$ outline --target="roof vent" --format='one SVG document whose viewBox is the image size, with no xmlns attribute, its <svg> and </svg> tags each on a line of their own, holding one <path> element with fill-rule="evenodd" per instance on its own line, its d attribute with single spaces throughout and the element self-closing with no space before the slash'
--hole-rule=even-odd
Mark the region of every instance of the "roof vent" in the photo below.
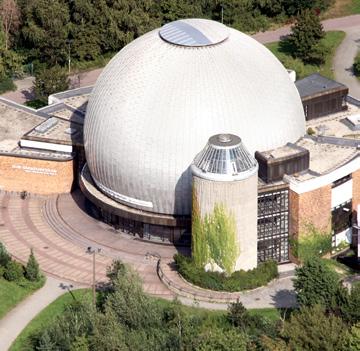
<svg viewBox="0 0 360 351">
<path fill-rule="evenodd" d="M 46 132 L 55 126 L 58 122 L 57 118 L 51 117 L 44 122 L 37 126 L 34 130 L 37 132 L 42 134 Z"/>
<path fill-rule="evenodd" d="M 231 135 L 229 134 L 219 134 L 218 136 L 218 140 L 222 143 L 226 143 L 231 141 L 232 139 L 231 140 Z"/>
</svg>

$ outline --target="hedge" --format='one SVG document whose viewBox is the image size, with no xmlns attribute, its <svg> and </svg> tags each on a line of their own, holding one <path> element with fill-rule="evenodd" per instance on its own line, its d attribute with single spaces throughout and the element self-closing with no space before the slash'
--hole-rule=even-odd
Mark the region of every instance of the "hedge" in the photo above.
<svg viewBox="0 0 360 351">
<path fill-rule="evenodd" d="M 247 271 L 240 270 L 235 272 L 228 276 L 223 273 L 215 272 L 207 272 L 202 268 L 195 265 L 192 258 L 177 254 L 173 257 L 177 266 L 179 274 L 186 280 L 195 285 L 203 288 L 212 290 L 233 292 L 251 289 L 266 285 L 268 283 L 272 280 L 278 277 L 277 263 L 274 261 L 269 261 L 259 264 L 257 268 Z"/>
</svg>

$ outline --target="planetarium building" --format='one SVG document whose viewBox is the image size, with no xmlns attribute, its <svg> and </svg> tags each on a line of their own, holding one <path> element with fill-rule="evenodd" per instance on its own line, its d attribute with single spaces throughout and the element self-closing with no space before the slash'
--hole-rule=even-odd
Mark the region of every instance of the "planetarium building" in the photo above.
<svg viewBox="0 0 360 351">
<path fill-rule="evenodd" d="M 266 48 L 250 37 L 216 22 L 197 19 L 189 19 L 171 23 L 144 35 L 131 43 L 118 53 L 108 65 L 98 80 L 89 101 L 84 128 L 84 143 L 88 170 L 95 185 L 102 193 L 123 206 L 106 207 L 112 214 L 119 215 L 119 225 L 137 227 L 140 234 L 147 236 L 168 236 L 167 240 L 178 241 L 183 233 L 189 232 L 192 203 L 192 188 L 193 178 L 191 166 L 195 158 L 203 149 L 211 136 L 221 134 L 232 134 L 240 137 L 244 145 L 253 156 L 256 151 L 270 150 L 284 145 L 288 142 L 295 142 L 305 134 L 305 121 L 302 104 L 297 90 L 284 67 Z M 231 157 L 219 155 L 216 149 L 211 155 L 213 159 L 224 157 L 220 163 Z M 239 172 L 235 165 L 230 174 L 230 184 Z M 229 172 L 221 167 L 214 172 Z"/>
<path fill-rule="evenodd" d="M 228 247 L 227 255 L 233 257 L 233 263 L 228 270 L 253 268 L 260 262 L 273 258 L 280 263 L 290 261 L 289 237 L 297 239 L 305 235 L 305 227 L 310 224 L 322 232 L 332 232 L 334 245 L 351 240 L 352 226 L 360 200 L 360 167 L 359 148 L 360 128 L 357 124 L 360 102 L 349 97 L 345 86 L 316 74 L 294 83 L 286 69 L 270 51 L 251 37 L 217 22 L 201 19 L 188 19 L 169 23 L 138 38 L 126 46 L 110 61 L 93 87 L 56 94 L 49 98 L 50 105 L 30 119 L 43 125 L 23 135 L 16 150 L 16 167 L 9 161 L 9 177 L 0 178 L 0 187 L 10 191 L 22 189 L 32 192 L 44 192 L 42 187 L 35 187 L 38 181 L 13 185 L 11 172 L 23 171 L 19 156 L 34 159 L 47 158 L 46 172 L 34 174 L 39 178 L 53 175 L 46 194 L 72 191 L 78 185 L 99 218 L 119 230 L 143 239 L 164 243 L 192 244 L 193 254 L 208 250 L 202 263 L 214 269 L 223 269 L 211 256 L 207 227 L 218 222 L 218 235 Z M 56 191 L 61 179 L 56 170 L 60 159 L 68 162 L 62 169 L 67 178 L 62 188 Z M 0 163 L 15 151 L 8 149 L 0 159 Z M 64 124 L 64 135 L 58 128 Z M 35 113 L 25 110 L 26 115 Z"/>
</svg>

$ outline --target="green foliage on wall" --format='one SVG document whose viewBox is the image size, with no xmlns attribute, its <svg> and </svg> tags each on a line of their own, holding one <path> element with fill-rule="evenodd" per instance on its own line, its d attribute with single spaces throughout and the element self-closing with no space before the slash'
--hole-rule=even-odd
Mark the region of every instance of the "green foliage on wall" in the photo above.
<svg viewBox="0 0 360 351">
<path fill-rule="evenodd" d="M 195 190 L 193 190 L 193 197 L 192 220 L 192 254 L 194 262 L 197 267 L 203 267 L 208 262 L 209 254 L 209 250 L 207 242 L 205 237 L 205 233 L 204 228 L 200 214 L 200 210 Z"/>
<path fill-rule="evenodd" d="M 233 272 L 236 260 L 240 252 L 239 247 L 236 241 L 236 224 L 234 215 L 232 213 L 228 213 L 223 205 L 216 204 L 213 213 L 206 216 L 204 222 L 204 227 L 205 235 L 209 248 L 209 258 L 212 260 L 229 274 Z"/>
<path fill-rule="evenodd" d="M 236 224 L 234 214 L 228 213 L 222 204 L 216 204 L 212 213 L 208 214 L 202 220 L 195 190 L 193 193 L 192 228 L 192 254 L 196 267 L 203 267 L 208 263 L 215 263 L 220 267 L 228 274 L 232 273 L 238 256 L 240 251 L 236 239 Z"/>
<path fill-rule="evenodd" d="M 290 240 L 291 247 L 293 255 L 301 261 L 305 261 L 314 257 L 319 257 L 323 256 L 328 253 L 332 251 L 332 237 L 331 233 L 322 232 L 318 230 L 313 224 L 309 223 L 305 225 L 305 233 L 300 234 L 298 240 Z"/>
</svg>

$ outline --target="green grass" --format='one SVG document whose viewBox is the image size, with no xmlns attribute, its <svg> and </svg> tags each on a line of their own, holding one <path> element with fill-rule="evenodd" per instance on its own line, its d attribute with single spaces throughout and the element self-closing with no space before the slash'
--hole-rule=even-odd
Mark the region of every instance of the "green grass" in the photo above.
<svg viewBox="0 0 360 351">
<path fill-rule="evenodd" d="M 9 311 L 13 308 L 21 301 L 43 285 L 44 281 L 36 283 L 32 283 L 25 280 L 19 284 L 14 282 L 10 282 L 0 277 L 0 319 Z"/>
<path fill-rule="evenodd" d="M 10 347 L 9 351 L 26 351 L 32 348 L 30 346 L 31 337 L 39 331 L 45 326 L 52 321 L 64 311 L 65 306 L 69 304 L 74 299 L 70 293 L 66 293 L 57 299 L 49 305 L 32 320 L 21 333 Z M 80 289 L 72 292 L 76 299 L 80 299 L 86 296 L 91 296 L 91 291 L 87 289 Z"/>
<path fill-rule="evenodd" d="M 354 270 L 338 261 L 334 259 L 323 259 L 323 260 L 326 265 L 337 273 L 339 274 L 340 278 L 344 278 L 355 274 L 356 273 Z"/>
<path fill-rule="evenodd" d="M 42 101 L 38 99 L 33 99 L 35 100 L 32 100 L 25 102 L 25 105 L 32 108 L 37 109 L 39 109 L 45 106 L 47 106 L 47 104 Z"/>
<path fill-rule="evenodd" d="M 334 79 L 334 74 L 332 69 L 333 59 L 337 48 L 341 43 L 345 37 L 345 33 L 341 31 L 330 31 L 332 32 L 327 32 L 325 37 L 323 40 L 324 45 L 328 48 L 329 52 L 327 56 L 323 65 L 319 66 L 315 65 L 305 64 L 299 59 L 292 57 L 289 49 L 281 45 L 280 42 L 276 42 L 267 44 L 266 45 L 272 52 L 283 64 L 287 69 L 291 69 L 296 71 L 297 75 L 297 79 L 300 79 L 311 74 L 315 73 L 319 73 L 322 75 L 331 79 Z"/>
<path fill-rule="evenodd" d="M 63 312 L 65 307 L 74 299 L 68 292 L 54 301 L 35 317 L 25 328 L 10 347 L 9 351 L 27 351 L 31 349 L 30 343 L 32 336 L 38 332 L 46 325 L 52 321 Z M 181 305 L 181 309 L 187 314 L 190 314 L 207 319 L 211 323 L 213 321 L 220 321 L 225 318 L 227 312 L 220 310 L 210 310 L 193 306 Z M 266 308 L 264 309 L 252 309 L 248 311 L 252 315 L 260 315 L 271 321 L 275 321 L 279 320 L 282 314 L 282 311 L 275 308 Z M 76 299 L 87 298 L 91 297 L 91 291 L 87 289 L 72 291 Z M 162 299 L 155 299 L 156 303 L 163 308 L 170 306 L 173 302 Z"/>
<path fill-rule="evenodd" d="M 185 313 L 207 318 L 220 318 L 225 317 L 227 312 L 223 310 L 214 310 L 202 308 L 194 306 L 181 305 L 182 309 Z M 261 309 L 249 309 L 249 313 L 252 315 L 260 315 L 272 321 L 276 321 L 279 320 L 282 314 L 282 310 L 274 308 L 263 308 Z M 171 305 L 172 301 L 161 299 L 156 299 L 156 303 L 163 307 L 167 307 Z"/>
<path fill-rule="evenodd" d="M 351 5 L 349 9 L 350 14 L 360 14 L 360 0 L 353 0 Z"/>
</svg>

